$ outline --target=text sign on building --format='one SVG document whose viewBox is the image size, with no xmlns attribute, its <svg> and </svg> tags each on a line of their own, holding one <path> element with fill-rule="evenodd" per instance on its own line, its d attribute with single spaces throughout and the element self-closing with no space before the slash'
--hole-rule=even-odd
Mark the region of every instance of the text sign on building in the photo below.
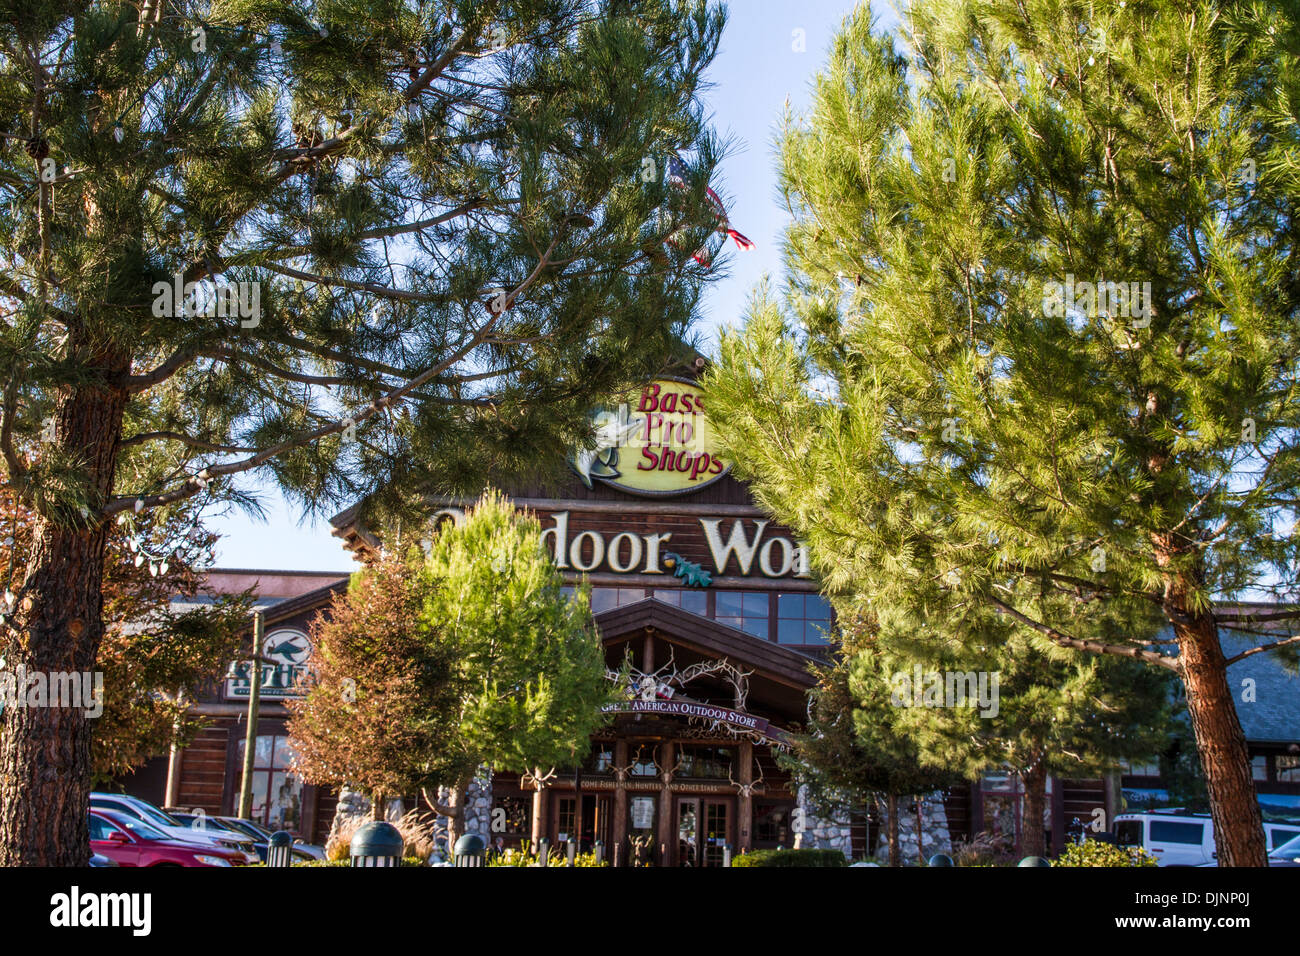
<svg viewBox="0 0 1300 956">
<path fill-rule="evenodd" d="M 307 635 L 299 630 L 275 630 L 265 637 L 261 655 L 273 662 L 260 664 L 261 676 L 260 696 L 265 699 L 287 699 L 305 696 L 309 662 L 312 652 L 312 645 Z M 247 660 L 234 662 L 227 674 L 225 693 L 227 698 L 248 698 L 251 686 L 250 677 L 253 665 Z"/>
<path fill-rule="evenodd" d="M 721 459 L 705 413 L 705 397 L 698 385 L 682 380 L 663 378 L 646 383 L 634 401 L 620 405 L 617 409 L 602 409 L 593 416 L 597 443 L 594 449 L 579 449 L 570 455 L 570 463 L 589 489 L 597 481 L 630 493 L 649 496 L 669 496 L 691 492 L 717 481 L 730 470 L 730 464 Z"/>
</svg>

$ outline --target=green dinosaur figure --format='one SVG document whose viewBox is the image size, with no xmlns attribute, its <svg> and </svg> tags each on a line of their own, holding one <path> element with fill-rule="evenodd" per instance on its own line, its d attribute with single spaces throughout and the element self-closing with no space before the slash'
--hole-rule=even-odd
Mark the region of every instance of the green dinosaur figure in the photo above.
<svg viewBox="0 0 1300 956">
<path fill-rule="evenodd" d="M 712 576 L 698 564 L 685 559 L 677 553 L 664 551 L 664 563 L 667 568 L 674 569 L 674 576 L 681 579 L 686 586 L 703 588 L 709 586 L 712 582 Z"/>
</svg>

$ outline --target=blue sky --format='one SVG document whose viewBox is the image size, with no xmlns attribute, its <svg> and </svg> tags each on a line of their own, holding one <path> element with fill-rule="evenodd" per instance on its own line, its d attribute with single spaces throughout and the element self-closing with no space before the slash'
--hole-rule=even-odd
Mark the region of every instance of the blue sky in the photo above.
<svg viewBox="0 0 1300 956">
<path fill-rule="evenodd" d="M 723 267 L 727 275 L 709 287 L 699 326 L 708 352 L 716 342 L 718 328 L 739 321 L 749 294 L 765 273 L 780 281 L 779 239 L 787 218 L 777 196 L 772 140 L 786 97 L 797 111 L 808 104 L 812 80 L 825 61 L 825 53 L 841 21 L 857 5 L 852 0 L 734 0 L 729 4 L 730 20 L 707 78 L 713 84 L 704 97 L 715 127 L 733 146 L 722 167 L 719 192 L 728 199 L 731 224 L 757 244 L 753 251 L 739 253 L 731 243 Z M 308 523 L 268 484 L 262 493 L 268 520 L 261 521 L 237 514 L 212 519 L 211 527 L 222 536 L 217 552 L 217 567 L 348 571 L 355 567 L 324 519 Z M 877 1 L 878 28 L 891 29 L 898 21 L 893 9 Z"/>
</svg>

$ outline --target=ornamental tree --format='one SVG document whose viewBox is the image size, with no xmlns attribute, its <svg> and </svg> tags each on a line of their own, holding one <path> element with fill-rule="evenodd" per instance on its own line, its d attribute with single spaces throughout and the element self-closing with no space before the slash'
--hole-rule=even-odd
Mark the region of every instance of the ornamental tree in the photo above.
<svg viewBox="0 0 1300 956">
<path fill-rule="evenodd" d="M 604 651 L 594 623 L 586 587 L 569 597 L 564 591 L 564 580 L 542 543 L 540 523 L 531 515 L 522 515 L 497 492 L 486 493 L 459 525 L 445 524 L 432 540 L 425 567 L 428 583 L 422 614 L 428 639 L 451 647 L 462 691 L 456 709 L 453 747 L 462 775 L 445 781 L 451 796 L 443 803 L 426 794 L 434 809 L 449 817 L 450 845 L 463 829 L 464 795 L 477 767 L 527 773 L 541 786 L 557 766 L 577 766 L 588 752 L 590 735 L 609 722 L 602 708 L 616 700 L 615 685 L 607 679 Z"/>
<path fill-rule="evenodd" d="M 485 476 L 562 467 L 562 450 L 587 439 L 586 410 L 648 374 L 681 336 L 694 311 L 709 256 L 724 240 L 705 188 L 718 154 L 698 101 L 701 74 L 715 52 L 724 15 L 701 0 L 431 0 L 397 5 L 366 0 L 145 0 L 141 3 L 61 1 L 0 4 L 0 455 L 3 485 L 37 513 L 26 573 L 3 625 L 3 652 L 11 664 L 44 671 L 92 669 L 101 643 L 105 543 L 116 516 L 173 508 L 185 501 L 250 503 L 249 479 L 277 484 L 309 511 L 366 499 L 372 509 L 398 509 L 425 493 L 481 488 Z M 82 714 L 47 708 L 6 712 L 0 724 L 0 864 L 78 865 L 88 859 L 89 728 Z M 689 155 L 677 180 L 663 176 L 669 153 Z"/>
<path fill-rule="evenodd" d="M 338 595 L 313 625 L 313 676 L 305 698 L 286 703 L 291 715 L 288 727 L 294 752 L 295 771 L 310 783 L 357 787 L 371 797 L 374 819 L 383 819 L 383 806 L 390 799 L 443 783 L 450 776 L 458 776 L 455 717 L 462 688 L 450 645 L 427 638 L 421 615 L 425 595 L 420 583 L 425 580 L 418 551 L 406 561 L 390 554 L 354 576 L 346 592 Z"/>
<path fill-rule="evenodd" d="M 903 44 L 872 34 L 866 6 L 844 22 L 806 118 L 788 117 L 780 139 L 781 187 L 793 217 L 786 239 L 789 295 L 758 297 L 744 332 L 724 338 L 718 369 L 709 379 L 711 419 L 762 503 L 809 541 L 818 569 L 842 605 L 917 617 L 1007 621 L 1040 643 L 1135 659 L 1172 672 L 1182 682 L 1205 776 L 1221 863 L 1266 866 L 1262 825 L 1228 667 L 1246 654 L 1295 651 L 1295 607 L 1229 614 L 1232 598 L 1294 595 L 1300 538 L 1292 533 L 1300 477 L 1295 386 L 1300 343 L 1296 232 L 1300 24 L 1292 7 L 1169 1 L 1120 6 L 1050 0 L 921 0 L 906 11 Z M 1135 624 L 1102 639 L 1078 613 L 1096 604 Z M 1219 632 L 1262 635 L 1255 646 L 1227 656 Z M 1149 610 L 1164 618 L 1166 636 L 1140 624 Z"/>
</svg>

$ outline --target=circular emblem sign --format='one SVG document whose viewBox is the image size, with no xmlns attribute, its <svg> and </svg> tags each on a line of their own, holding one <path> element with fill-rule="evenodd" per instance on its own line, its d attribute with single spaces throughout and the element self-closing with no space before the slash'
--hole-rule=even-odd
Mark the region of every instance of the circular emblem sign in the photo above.
<svg viewBox="0 0 1300 956">
<path fill-rule="evenodd" d="M 623 403 L 616 409 L 601 408 L 592 416 L 596 431 L 596 448 L 575 450 L 569 462 L 589 489 L 598 481 L 632 494 L 663 497 L 691 492 L 716 481 L 731 469 L 719 456 L 705 411 L 705 396 L 700 388 L 689 381 L 665 378 L 646 383 L 633 401 Z"/>
</svg>

